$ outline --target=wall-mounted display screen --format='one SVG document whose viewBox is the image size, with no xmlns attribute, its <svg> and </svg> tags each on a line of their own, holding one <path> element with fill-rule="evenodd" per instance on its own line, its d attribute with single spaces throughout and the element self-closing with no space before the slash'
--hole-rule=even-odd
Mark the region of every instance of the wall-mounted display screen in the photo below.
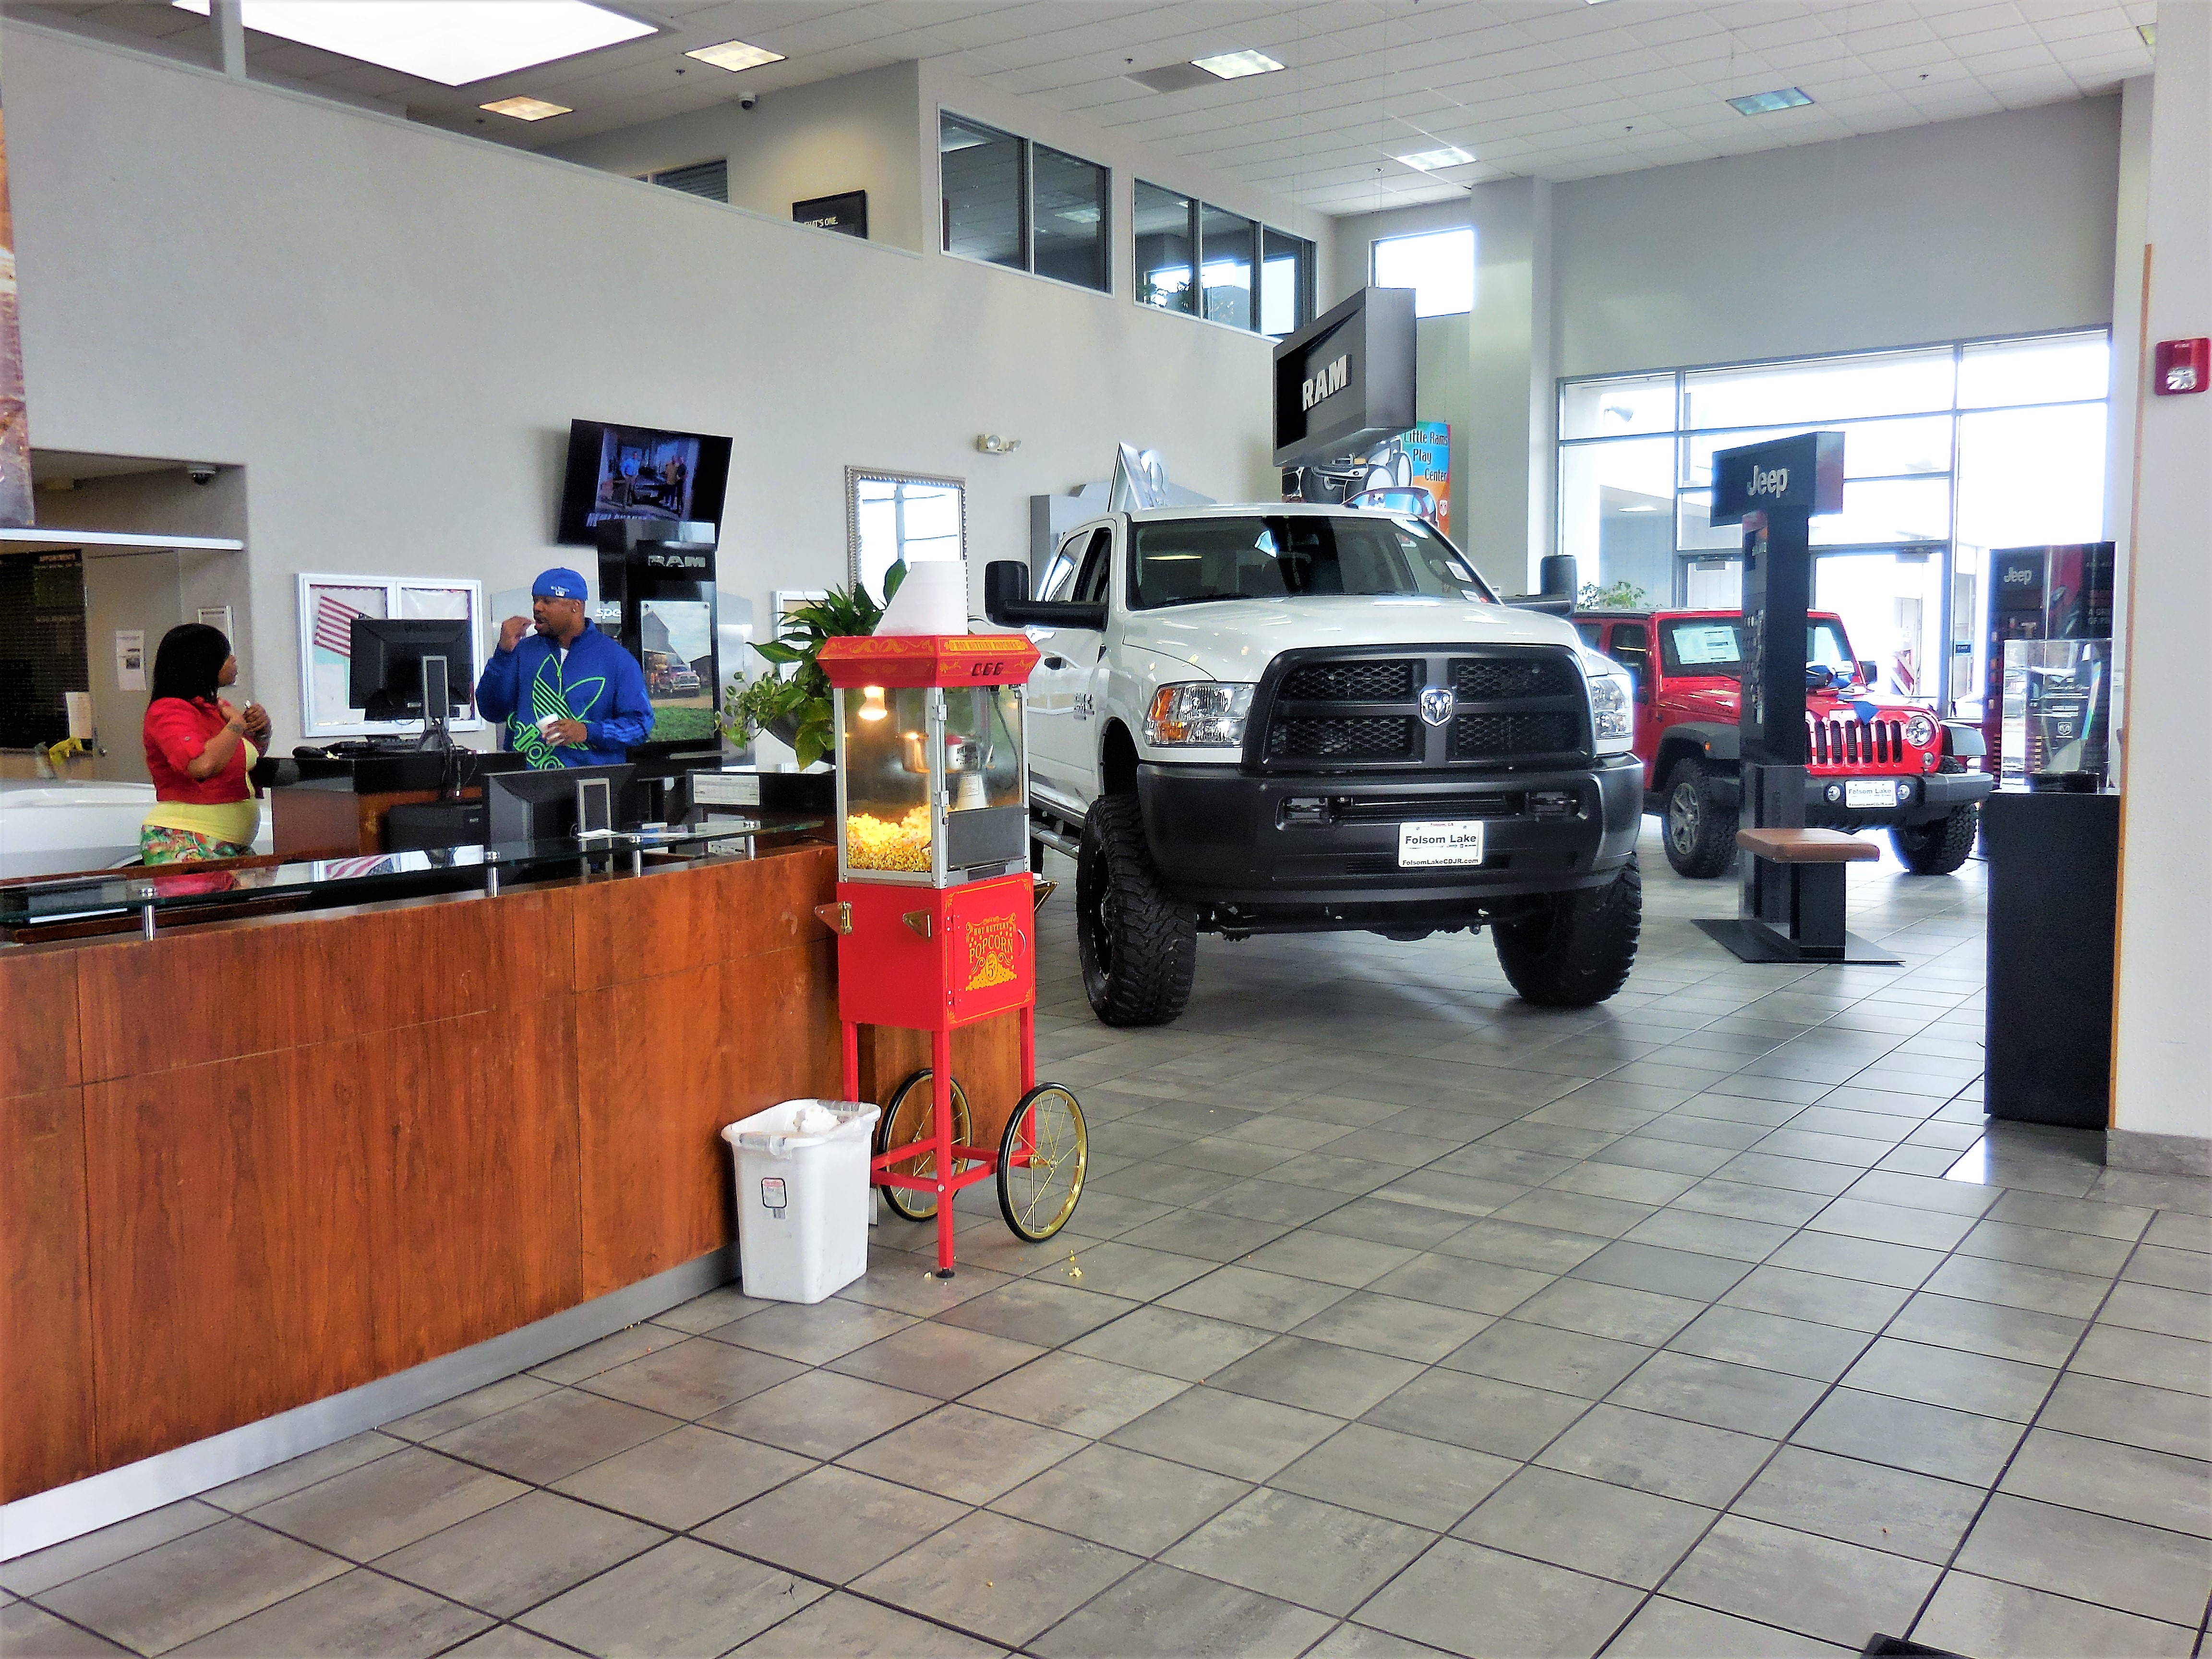
<svg viewBox="0 0 2212 1659">
<path fill-rule="evenodd" d="M 575 420 L 572 424 L 557 541 L 565 544 L 595 544 L 599 525 L 629 520 L 703 522 L 720 526 L 732 441 L 724 437 Z"/>
</svg>

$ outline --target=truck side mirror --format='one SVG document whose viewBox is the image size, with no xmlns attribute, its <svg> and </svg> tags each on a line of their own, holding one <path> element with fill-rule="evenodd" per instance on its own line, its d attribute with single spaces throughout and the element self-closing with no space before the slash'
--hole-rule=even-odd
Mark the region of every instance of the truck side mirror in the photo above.
<svg viewBox="0 0 2212 1659">
<path fill-rule="evenodd" d="M 1032 601 L 1029 597 L 1030 572 L 1025 563 L 1017 561 L 994 561 L 987 564 L 985 577 L 985 615 L 996 626 L 1015 628 L 1034 625 L 1058 628 L 1080 628 L 1102 632 L 1107 623 L 1107 607 L 1102 604 Z"/>
</svg>

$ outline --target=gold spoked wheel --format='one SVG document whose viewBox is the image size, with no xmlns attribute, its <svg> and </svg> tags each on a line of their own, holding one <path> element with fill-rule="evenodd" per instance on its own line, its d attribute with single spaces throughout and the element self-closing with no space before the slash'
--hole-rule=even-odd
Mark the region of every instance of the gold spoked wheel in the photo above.
<svg viewBox="0 0 2212 1659">
<path fill-rule="evenodd" d="M 878 1119 L 874 1147 L 878 1156 L 895 1148 L 928 1139 L 933 1132 L 933 1088 L 932 1070 L 924 1067 L 901 1083 Z M 916 1222 L 934 1219 L 939 1200 L 935 1192 L 886 1185 L 880 1188 L 894 1213 Z M 966 1094 L 956 1078 L 951 1081 L 953 1136 L 957 1144 L 972 1144 L 972 1124 Z M 888 1168 L 902 1175 L 929 1176 L 936 1172 L 935 1152 L 925 1150 L 908 1158 L 895 1159 Z M 955 1160 L 955 1170 L 966 1167 L 963 1161 Z"/>
<path fill-rule="evenodd" d="M 1076 1207 L 1084 1183 L 1087 1163 L 1087 1130 L 1079 1104 L 1066 1087 L 1049 1083 L 1038 1085 L 1024 1096 L 1010 1115 L 1000 1145 L 997 1183 L 1001 1212 L 1011 1231 L 1027 1242 L 1049 1239 L 1065 1225 Z"/>
</svg>

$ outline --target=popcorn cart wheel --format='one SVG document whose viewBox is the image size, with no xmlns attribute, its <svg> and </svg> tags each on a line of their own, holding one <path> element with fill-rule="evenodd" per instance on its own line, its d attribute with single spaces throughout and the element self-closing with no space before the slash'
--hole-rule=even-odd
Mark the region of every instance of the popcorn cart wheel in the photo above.
<svg viewBox="0 0 2212 1659">
<path fill-rule="evenodd" d="M 895 1170 L 902 1176 L 933 1176 L 936 1167 L 933 1115 L 933 1072 L 925 1066 L 907 1078 L 894 1092 L 878 1120 L 874 1150 L 878 1170 Z M 935 1218 L 939 1195 L 931 1188 L 884 1185 L 880 1189 L 894 1213 L 911 1222 L 926 1222 Z M 959 1146 L 973 1141 L 971 1113 L 965 1091 L 956 1078 L 951 1081 L 953 1140 Z M 902 1156 L 896 1149 L 915 1146 L 911 1156 Z"/>
<path fill-rule="evenodd" d="M 1042 1242 L 1058 1233 L 1075 1211 L 1087 1170 L 1087 1128 L 1079 1103 L 1071 1091 L 1058 1084 L 1046 1083 L 1031 1087 L 1017 1103 L 1002 1135 L 998 1158 L 997 1186 L 1001 1214 L 1010 1230 L 1027 1243 Z"/>
</svg>

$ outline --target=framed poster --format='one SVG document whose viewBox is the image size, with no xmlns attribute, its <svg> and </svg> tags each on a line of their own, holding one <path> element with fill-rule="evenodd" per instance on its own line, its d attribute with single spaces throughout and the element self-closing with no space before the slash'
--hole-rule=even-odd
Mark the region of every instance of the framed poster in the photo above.
<svg viewBox="0 0 2212 1659">
<path fill-rule="evenodd" d="M 473 686 L 485 656 L 481 585 L 476 581 L 442 578 L 318 574 L 302 573 L 296 577 L 301 674 L 301 728 L 305 738 L 396 733 L 414 730 L 415 722 L 371 721 L 349 703 L 349 679 L 351 665 L 350 623 L 356 618 L 465 618 L 477 659 L 466 678 L 469 713 L 449 722 L 453 730 L 482 730 L 486 724 L 473 705 Z"/>
<path fill-rule="evenodd" d="M 854 191 L 793 203 L 792 216 L 794 222 L 865 240 L 868 238 L 866 191 Z"/>
<path fill-rule="evenodd" d="M 959 478 L 847 466 L 848 582 L 863 585 L 880 600 L 884 577 L 893 563 L 903 557 L 908 565 L 928 559 L 965 561 L 964 481 Z"/>
</svg>

